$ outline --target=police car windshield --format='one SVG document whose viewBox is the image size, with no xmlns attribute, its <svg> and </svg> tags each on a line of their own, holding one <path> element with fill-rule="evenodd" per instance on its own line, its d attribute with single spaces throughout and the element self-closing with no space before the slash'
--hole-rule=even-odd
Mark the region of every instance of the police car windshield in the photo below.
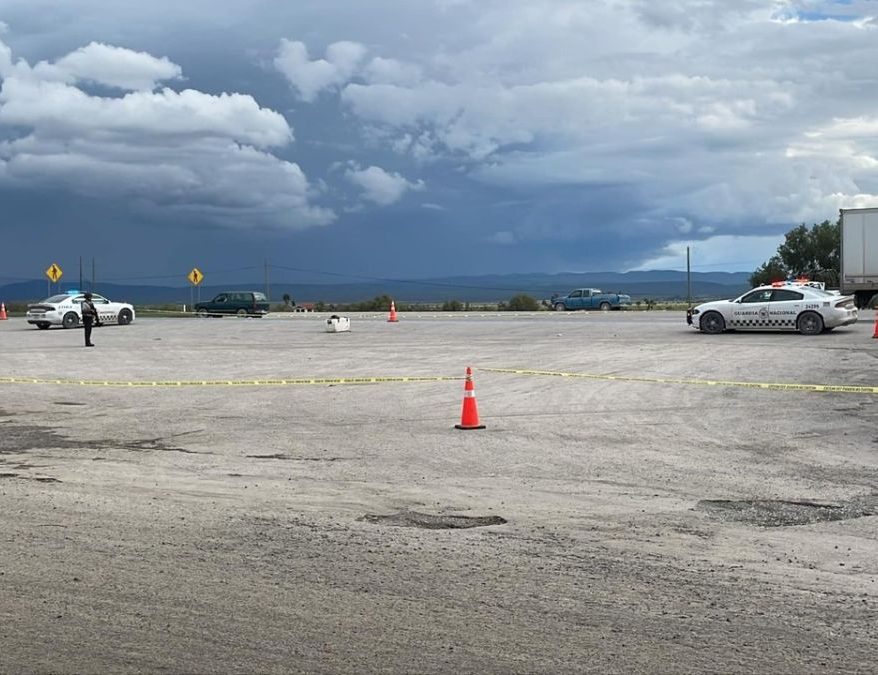
<svg viewBox="0 0 878 675">
<path fill-rule="evenodd" d="M 61 294 L 59 295 L 55 295 L 48 298 L 43 301 L 45 303 L 52 303 L 54 304 L 61 303 L 71 298 L 72 296 L 65 294 Z"/>
</svg>

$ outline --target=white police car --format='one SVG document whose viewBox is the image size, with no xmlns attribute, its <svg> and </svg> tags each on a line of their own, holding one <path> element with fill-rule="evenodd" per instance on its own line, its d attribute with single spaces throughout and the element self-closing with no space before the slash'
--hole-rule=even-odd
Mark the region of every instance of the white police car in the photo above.
<svg viewBox="0 0 878 675">
<path fill-rule="evenodd" d="M 53 325 L 59 325 L 69 329 L 81 325 L 81 304 L 84 300 L 84 293 L 79 291 L 68 291 L 67 293 L 52 296 L 39 303 L 29 305 L 26 314 L 27 322 L 35 325 L 40 329 L 47 329 Z M 116 323 L 120 325 L 130 324 L 136 318 L 133 306 L 127 303 L 113 302 L 97 294 L 92 293 L 92 301 L 98 311 L 100 323 Z"/>
<path fill-rule="evenodd" d="M 804 280 L 777 282 L 755 288 L 736 299 L 703 303 L 687 311 L 687 323 L 705 333 L 720 333 L 727 330 L 768 330 L 797 331 L 805 335 L 816 335 L 835 328 L 855 323 L 859 319 L 853 296 L 842 296 L 837 293 L 824 290 L 822 283 Z"/>
</svg>

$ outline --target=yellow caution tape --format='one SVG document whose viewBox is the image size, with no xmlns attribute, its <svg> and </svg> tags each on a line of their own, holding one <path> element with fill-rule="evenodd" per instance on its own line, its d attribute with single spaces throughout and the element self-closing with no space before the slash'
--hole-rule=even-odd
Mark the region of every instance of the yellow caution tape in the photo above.
<svg viewBox="0 0 878 675">
<path fill-rule="evenodd" d="M 534 370 L 487 368 L 480 368 L 480 371 L 521 375 L 590 379 L 595 380 L 668 384 L 737 387 L 770 390 L 801 391 L 839 393 L 878 394 L 878 386 L 832 385 L 785 383 L 766 383 L 718 380 L 709 380 L 609 375 Z"/>
<path fill-rule="evenodd" d="M 88 380 L 17 377 L 0 377 L 0 384 L 33 384 L 126 387 L 205 387 L 228 386 L 282 386 L 305 385 L 360 385 L 388 383 L 440 382 L 445 381 L 462 380 L 462 377 L 439 376 L 401 376 L 399 377 L 370 377 L 324 378 L 268 379 L 244 380 L 149 380 L 133 381 L 111 380 Z"/>
<path fill-rule="evenodd" d="M 26 384 L 125 387 L 143 388 L 148 387 L 219 387 L 296 386 L 321 385 L 363 385 L 389 383 L 407 383 L 461 381 L 463 377 L 449 376 L 392 376 L 388 377 L 304 378 L 213 380 L 107 380 L 13 377 L 0 377 L 0 384 Z M 669 378 L 579 373 L 522 369 L 480 368 L 479 371 L 505 374 L 644 383 L 733 387 L 768 390 L 801 391 L 832 393 L 852 393 L 878 395 L 878 386 L 801 384 L 795 383 L 767 383 L 724 380 L 705 380 L 682 378 Z"/>
</svg>

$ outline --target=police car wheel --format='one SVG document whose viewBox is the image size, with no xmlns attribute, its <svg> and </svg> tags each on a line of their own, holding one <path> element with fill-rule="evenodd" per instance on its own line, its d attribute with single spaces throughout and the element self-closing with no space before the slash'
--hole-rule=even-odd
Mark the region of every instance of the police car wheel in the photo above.
<svg viewBox="0 0 878 675">
<path fill-rule="evenodd" d="M 806 312 L 799 316 L 797 323 L 797 327 L 800 333 L 804 335 L 817 335 L 823 332 L 824 328 L 823 319 L 819 314 L 812 312 Z"/>
<path fill-rule="evenodd" d="M 41 322 L 35 325 L 41 330 L 45 330 L 49 328 L 50 324 L 46 322 Z"/>
<path fill-rule="evenodd" d="M 117 321 L 119 325 L 127 325 L 131 323 L 132 319 L 131 312 L 127 309 L 122 309 L 118 314 Z"/>
<path fill-rule="evenodd" d="M 69 312 L 64 315 L 62 320 L 62 324 L 64 328 L 73 328 L 79 325 L 79 319 L 78 315 L 74 312 Z"/>
<path fill-rule="evenodd" d="M 725 326 L 724 318 L 717 312 L 708 312 L 700 318 L 700 325 L 702 332 L 713 334 L 723 333 Z"/>
</svg>

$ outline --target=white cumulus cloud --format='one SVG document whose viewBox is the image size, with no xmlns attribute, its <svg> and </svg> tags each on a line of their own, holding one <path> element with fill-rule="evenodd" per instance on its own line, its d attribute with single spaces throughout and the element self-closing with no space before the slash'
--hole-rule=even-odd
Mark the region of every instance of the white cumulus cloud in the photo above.
<svg viewBox="0 0 878 675">
<path fill-rule="evenodd" d="M 213 95 L 190 89 L 178 92 L 168 88 L 151 91 L 158 80 L 180 77 L 180 67 L 147 54 L 92 43 L 53 62 L 41 62 L 33 67 L 22 60 L 13 63 L 10 49 L 0 41 L 0 130 L 8 130 L 0 146 L 0 181 L 22 185 L 49 185 L 95 196 L 132 197 L 154 209 L 192 210 L 221 222 L 246 226 L 253 223 L 299 228 L 330 222 L 335 214 L 311 204 L 311 188 L 300 166 L 272 155 L 268 149 L 287 146 L 293 139 L 293 132 L 281 114 L 261 106 L 247 94 Z M 92 95 L 74 83 L 84 80 L 128 90 L 121 96 Z"/>
<path fill-rule="evenodd" d="M 461 3 L 445 0 L 433 20 L 443 27 L 431 51 L 419 48 L 393 54 L 370 42 L 374 57 L 359 76 L 342 86 L 341 104 L 371 130 L 383 131 L 391 150 L 420 164 L 461 163 L 468 178 L 504 188 L 540 193 L 565 194 L 576 185 L 585 190 L 621 189 L 637 199 L 637 214 L 623 217 L 655 251 L 667 243 L 714 233 L 748 237 L 758 227 L 775 232 L 786 225 L 834 217 L 839 207 L 878 200 L 878 147 L 875 112 L 878 93 L 860 85 L 871 77 L 868 64 L 878 58 L 878 23 L 868 15 L 871 3 L 826 1 L 627 0 L 584 3 L 573 0 L 484 0 Z M 584 205 L 564 204 L 582 224 L 601 220 L 603 208 L 583 198 Z M 457 18 L 455 32 L 436 16 Z M 573 221 L 558 231 L 589 230 Z M 700 223 L 689 232 L 668 223 Z"/>
<path fill-rule="evenodd" d="M 359 67 L 366 54 L 365 47 L 355 42 L 341 41 L 327 46 L 325 58 L 311 60 L 306 45 L 299 41 L 291 41 L 283 39 L 274 60 L 274 65 L 296 90 L 304 101 L 312 103 L 323 90 L 342 85 L 349 81 Z"/>
<path fill-rule="evenodd" d="M 345 171 L 347 179 L 363 190 L 363 197 L 367 200 L 383 206 L 392 204 L 400 200 L 406 192 L 424 189 L 424 183 L 420 180 L 413 182 L 409 181 L 398 173 L 386 171 L 380 167 L 372 166 L 362 169 L 355 165 Z"/>
<path fill-rule="evenodd" d="M 421 81 L 423 74 L 422 70 L 419 66 L 394 59 L 375 57 L 366 66 L 363 73 L 364 79 L 373 84 L 389 84 L 414 85 Z"/>
<path fill-rule="evenodd" d="M 41 67 L 53 68 L 69 77 L 71 81 L 89 81 L 116 88 L 132 90 L 152 90 L 161 82 L 180 78 L 182 73 L 181 68 L 165 57 L 157 58 L 149 54 L 104 44 L 93 42 L 66 55 L 50 66 L 44 63 L 38 64 L 35 68 L 38 72 Z"/>
</svg>

